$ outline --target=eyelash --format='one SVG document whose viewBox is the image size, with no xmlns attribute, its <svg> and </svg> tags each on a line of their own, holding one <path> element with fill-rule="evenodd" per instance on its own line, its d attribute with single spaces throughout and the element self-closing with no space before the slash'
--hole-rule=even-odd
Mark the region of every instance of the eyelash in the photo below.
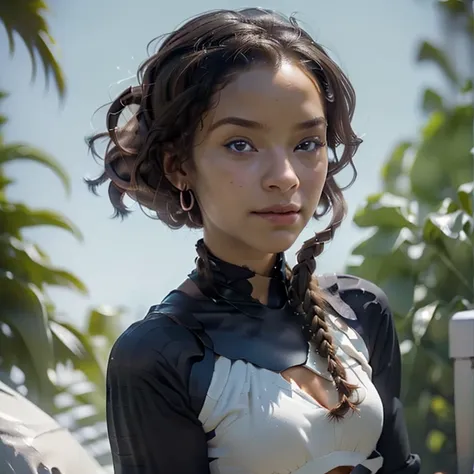
<svg viewBox="0 0 474 474">
<path fill-rule="evenodd" d="M 242 143 L 248 145 L 253 149 L 251 151 L 257 151 L 255 147 L 251 145 L 249 141 L 242 139 L 237 139 L 239 140 L 234 140 L 224 145 L 224 147 L 237 154 L 248 153 L 249 151 L 243 151 L 234 150 L 230 147 L 235 144 Z M 307 143 L 314 143 L 316 148 L 306 152 L 313 152 L 320 148 L 324 147 L 326 145 L 318 138 L 311 139 L 306 139 L 299 143 L 296 148 L 301 145 Z"/>
</svg>

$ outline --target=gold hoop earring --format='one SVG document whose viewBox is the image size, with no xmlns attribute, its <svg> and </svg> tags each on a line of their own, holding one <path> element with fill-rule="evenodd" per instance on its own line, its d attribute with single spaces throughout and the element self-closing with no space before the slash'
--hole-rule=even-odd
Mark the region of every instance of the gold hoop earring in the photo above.
<svg viewBox="0 0 474 474">
<path fill-rule="evenodd" d="M 194 207 L 195 201 L 194 193 L 190 189 L 180 190 L 180 205 L 182 209 L 184 212 L 188 212 Z M 189 204 L 186 204 L 184 194 L 186 192 L 187 192 L 189 196 Z"/>
</svg>

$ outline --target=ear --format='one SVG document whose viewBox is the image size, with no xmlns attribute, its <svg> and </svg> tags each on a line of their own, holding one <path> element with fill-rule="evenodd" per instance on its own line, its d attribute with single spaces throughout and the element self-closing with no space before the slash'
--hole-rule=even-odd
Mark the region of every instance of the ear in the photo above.
<svg viewBox="0 0 474 474">
<path fill-rule="evenodd" d="M 189 177 L 185 170 L 179 164 L 177 159 L 175 155 L 171 153 L 165 153 L 163 161 L 163 169 L 166 177 L 171 183 L 175 187 L 180 190 L 183 190 L 189 187 Z"/>
</svg>

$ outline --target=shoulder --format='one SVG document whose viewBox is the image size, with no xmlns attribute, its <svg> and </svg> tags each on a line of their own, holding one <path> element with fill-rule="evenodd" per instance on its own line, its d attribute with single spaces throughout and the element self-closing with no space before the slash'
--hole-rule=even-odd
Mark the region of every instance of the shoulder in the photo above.
<svg viewBox="0 0 474 474">
<path fill-rule="evenodd" d="M 328 297 L 330 304 L 333 299 L 341 299 L 352 311 L 356 317 L 363 313 L 369 312 L 374 316 L 378 315 L 381 317 L 391 317 L 391 312 L 389 302 L 386 294 L 381 288 L 372 282 L 352 275 L 342 274 L 325 274 L 318 277 L 318 281 L 321 288 Z"/>
<path fill-rule="evenodd" d="M 202 349 L 201 345 L 193 333 L 186 327 L 177 323 L 171 316 L 173 308 L 167 307 L 161 311 L 161 305 L 153 306 L 145 318 L 132 324 L 119 337 L 113 346 L 110 354 L 108 367 L 109 371 L 116 369 L 124 372 L 147 373 L 158 370 L 175 370 L 182 371 L 187 369 L 191 359 L 202 356 Z M 180 308 L 175 308 L 178 315 Z"/>
<path fill-rule="evenodd" d="M 370 353 L 372 353 L 377 342 L 394 334 L 394 322 L 388 299 L 384 291 L 374 283 L 356 276 L 344 274 L 329 274 L 318 277 L 319 285 L 324 292 L 328 303 L 363 339 Z"/>
<path fill-rule="evenodd" d="M 117 339 L 111 351 L 107 368 L 107 385 L 109 393 L 122 390 L 130 391 L 130 387 L 137 387 L 144 393 L 150 390 L 163 394 L 167 394 L 165 398 L 176 397 L 173 403 L 178 404 L 184 400 L 187 409 L 191 409 L 193 414 L 198 414 L 201 408 L 213 373 L 214 363 L 213 353 L 206 349 L 199 335 L 198 321 L 193 317 L 193 302 L 178 292 L 172 292 L 161 304 L 151 307 L 146 317 L 142 320 L 134 323 Z"/>
<path fill-rule="evenodd" d="M 367 310 L 368 303 L 374 305 L 380 314 L 385 314 L 390 313 L 390 306 L 387 296 L 383 290 L 371 281 L 351 275 L 343 274 L 336 274 L 338 290 L 342 298 L 348 300 L 355 309 L 357 309 L 362 306 Z"/>
</svg>

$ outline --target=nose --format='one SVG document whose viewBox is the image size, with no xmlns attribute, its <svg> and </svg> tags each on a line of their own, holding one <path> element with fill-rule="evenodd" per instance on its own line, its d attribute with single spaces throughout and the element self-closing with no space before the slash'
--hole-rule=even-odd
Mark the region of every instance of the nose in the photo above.
<svg viewBox="0 0 474 474">
<path fill-rule="evenodd" d="M 263 179 L 263 186 L 266 190 L 273 191 L 279 191 L 282 193 L 286 193 L 292 190 L 296 190 L 299 186 L 300 180 L 286 152 L 278 152 L 274 151 L 268 161 L 268 169 Z"/>
</svg>

